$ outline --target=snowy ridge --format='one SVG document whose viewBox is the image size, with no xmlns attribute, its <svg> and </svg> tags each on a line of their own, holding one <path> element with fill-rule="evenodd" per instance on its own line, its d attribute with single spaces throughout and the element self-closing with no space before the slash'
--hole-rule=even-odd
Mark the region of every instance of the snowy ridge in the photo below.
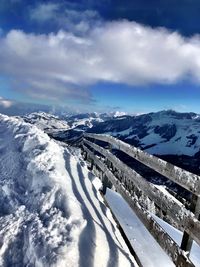
<svg viewBox="0 0 200 267">
<path fill-rule="evenodd" d="M 71 128 L 72 129 L 76 128 L 81 129 L 89 128 L 93 127 L 93 124 L 104 121 L 103 118 L 102 119 L 100 115 L 99 117 L 97 113 L 87 113 L 85 114 L 79 114 L 68 117 L 66 119 L 68 122 Z"/>
<path fill-rule="evenodd" d="M 113 113 L 103 113 L 99 114 L 95 112 L 91 113 L 88 113 L 78 114 L 66 117 L 66 120 L 69 125 L 71 129 L 80 130 L 85 130 L 89 128 L 91 128 L 95 125 L 97 125 L 102 122 L 110 120 L 115 117 L 121 116 L 120 113 L 117 112 Z"/>
<path fill-rule="evenodd" d="M 110 119 L 112 115 L 104 114 L 91 113 L 87 113 L 72 115 L 63 115 L 59 118 L 60 117 L 44 112 L 35 112 L 27 115 L 23 116 L 24 121 L 33 124 L 38 127 L 38 128 L 43 130 L 52 137 L 58 140 L 72 140 L 79 138 L 83 131 L 87 130 L 87 129 L 92 127 L 97 124 L 106 120 Z"/>
<path fill-rule="evenodd" d="M 109 221 L 102 201 L 90 181 L 93 177 L 66 148 L 52 141 L 45 133 L 34 126 L 28 124 L 19 119 L 0 115 L 0 241 L 0 266 L 14 266 L 18 267 L 29 266 L 56 266 L 60 267 L 65 266 L 133 266 L 126 247 L 111 218 Z M 101 259 L 101 265 L 98 260 Z"/>
<path fill-rule="evenodd" d="M 42 112 L 33 112 L 35 113 L 31 113 L 25 116 L 23 116 L 24 121 L 35 125 L 40 129 L 47 131 L 57 131 L 62 129 L 63 130 L 69 129 L 69 126 L 66 121 L 60 120 L 59 117 L 56 116 L 48 113 Z"/>
</svg>

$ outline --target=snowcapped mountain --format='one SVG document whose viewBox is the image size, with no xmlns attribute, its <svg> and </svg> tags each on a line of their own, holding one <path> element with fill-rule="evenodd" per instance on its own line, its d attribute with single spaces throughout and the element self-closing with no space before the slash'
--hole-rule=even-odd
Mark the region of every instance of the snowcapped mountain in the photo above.
<svg viewBox="0 0 200 267">
<path fill-rule="evenodd" d="M 200 149 L 200 115 L 193 113 L 180 113 L 170 110 L 132 116 L 128 115 L 116 116 L 116 114 L 102 114 L 92 113 L 78 114 L 70 116 L 65 116 L 62 120 L 58 117 L 44 112 L 34 113 L 23 117 L 25 121 L 36 125 L 38 128 L 42 129 L 51 136 L 59 140 L 64 140 L 68 141 L 73 140 L 81 136 L 83 131 L 102 134 L 109 134 L 126 142 L 142 149 L 152 154 L 159 155 L 183 155 L 187 156 L 198 157 Z"/>
<path fill-rule="evenodd" d="M 50 131 L 54 129 L 56 130 L 63 129 L 67 130 L 71 129 L 83 131 L 88 129 L 99 123 L 104 121 L 109 120 L 115 116 L 115 114 L 109 114 L 105 113 L 101 114 L 93 113 L 87 113 L 71 115 L 66 115 L 58 116 L 45 112 L 34 112 L 23 116 L 24 121 L 28 122 L 37 126 L 37 127 L 46 131 Z"/>
<path fill-rule="evenodd" d="M 66 119 L 71 129 L 77 128 L 75 129 L 79 130 L 87 130 L 85 129 L 90 128 L 97 123 L 102 122 L 104 121 L 104 117 L 95 113 L 85 113 L 81 114 L 78 114 L 67 117 Z"/>
<path fill-rule="evenodd" d="M 66 119 L 71 129 L 83 130 L 87 130 L 87 129 L 99 124 L 99 123 L 107 121 L 112 119 L 113 118 L 121 116 L 121 115 L 125 113 L 121 113 L 120 112 L 102 113 L 98 114 L 100 113 L 92 112 L 94 113 L 88 113 L 76 114 L 71 116 L 67 116 Z"/>
<path fill-rule="evenodd" d="M 194 113 L 180 113 L 170 110 L 163 111 L 135 116 L 123 116 L 115 118 L 111 120 L 100 123 L 88 130 L 88 132 L 103 134 L 108 134 L 118 138 L 126 142 L 134 145 L 152 154 L 161 155 L 177 155 L 198 156 L 200 149 L 200 116 Z"/>
<path fill-rule="evenodd" d="M 92 113 L 87 113 L 71 115 L 67 115 L 57 116 L 44 112 L 35 112 L 28 115 L 23 116 L 24 121 L 33 124 L 39 128 L 43 130 L 52 137 L 58 140 L 65 140 L 69 141 L 78 138 L 82 135 L 82 132 L 102 122 L 109 120 L 115 116 L 118 116 L 118 114 L 110 113 L 112 114 L 102 113 L 104 114 Z"/>
<path fill-rule="evenodd" d="M 33 113 L 23 116 L 24 121 L 35 125 L 36 126 L 40 129 L 44 130 L 46 132 L 56 132 L 62 129 L 63 130 L 69 129 L 70 128 L 67 122 L 60 119 L 58 118 L 60 117 L 44 112 L 36 112 L 34 113 Z"/>
</svg>

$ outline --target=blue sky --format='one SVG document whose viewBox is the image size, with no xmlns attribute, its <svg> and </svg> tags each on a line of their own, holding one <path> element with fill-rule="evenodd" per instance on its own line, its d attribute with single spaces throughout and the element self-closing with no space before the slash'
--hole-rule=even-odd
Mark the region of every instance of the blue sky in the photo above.
<svg viewBox="0 0 200 267">
<path fill-rule="evenodd" d="M 136 0 L 128 1 L 110 0 L 94 1 L 90 0 L 68 1 L 45 1 L 1 0 L 0 6 L 0 105 L 7 100 L 65 106 L 78 111 L 98 111 L 119 110 L 134 113 L 150 112 L 165 109 L 174 109 L 178 111 L 194 111 L 200 113 L 199 101 L 200 97 L 200 28 L 200 2 L 196 0 Z"/>
</svg>

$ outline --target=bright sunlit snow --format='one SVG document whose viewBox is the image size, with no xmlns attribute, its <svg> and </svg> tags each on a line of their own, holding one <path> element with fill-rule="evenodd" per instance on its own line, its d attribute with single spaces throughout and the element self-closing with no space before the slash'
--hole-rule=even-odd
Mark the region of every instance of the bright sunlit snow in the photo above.
<svg viewBox="0 0 200 267">
<path fill-rule="evenodd" d="M 19 119 L 0 115 L 0 266 L 14 266 L 18 267 L 29 266 L 56 266 L 60 267 L 91 266 L 133 266 L 133 259 L 129 254 L 128 250 L 112 218 L 107 218 L 107 212 L 100 195 L 93 186 L 90 180 L 94 177 L 88 172 L 86 167 L 82 167 L 77 158 L 70 153 L 66 147 L 54 142 L 43 132 L 34 126 L 26 123 Z"/>
<path fill-rule="evenodd" d="M 109 204 L 116 216 L 124 230 L 130 242 L 136 253 L 139 257 L 142 264 L 146 267 L 156 266 L 169 267 L 174 265 L 158 244 L 132 210 L 121 196 L 117 193 L 113 191 L 108 189 L 106 194 L 106 198 Z M 171 237 L 180 247 L 183 233 L 164 221 L 153 214 L 151 214 L 154 218 L 160 225 Z M 196 267 L 200 267 L 200 247 L 194 240 L 190 256 L 191 261 L 195 264 Z"/>
</svg>

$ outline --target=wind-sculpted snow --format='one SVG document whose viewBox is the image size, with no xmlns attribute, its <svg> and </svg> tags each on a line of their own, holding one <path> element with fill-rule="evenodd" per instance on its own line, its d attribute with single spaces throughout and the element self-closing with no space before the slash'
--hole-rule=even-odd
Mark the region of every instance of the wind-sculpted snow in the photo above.
<svg viewBox="0 0 200 267">
<path fill-rule="evenodd" d="M 43 132 L 34 126 L 23 122 L 22 120 L 0 115 L 0 267 L 13 266 L 17 267 L 30 266 L 46 267 L 53 266 L 64 267 L 87 266 L 133 266 L 124 243 L 116 228 L 114 221 L 107 219 L 105 208 L 98 192 L 96 192 L 89 178 L 90 174 L 66 148 L 53 141 Z"/>
</svg>

